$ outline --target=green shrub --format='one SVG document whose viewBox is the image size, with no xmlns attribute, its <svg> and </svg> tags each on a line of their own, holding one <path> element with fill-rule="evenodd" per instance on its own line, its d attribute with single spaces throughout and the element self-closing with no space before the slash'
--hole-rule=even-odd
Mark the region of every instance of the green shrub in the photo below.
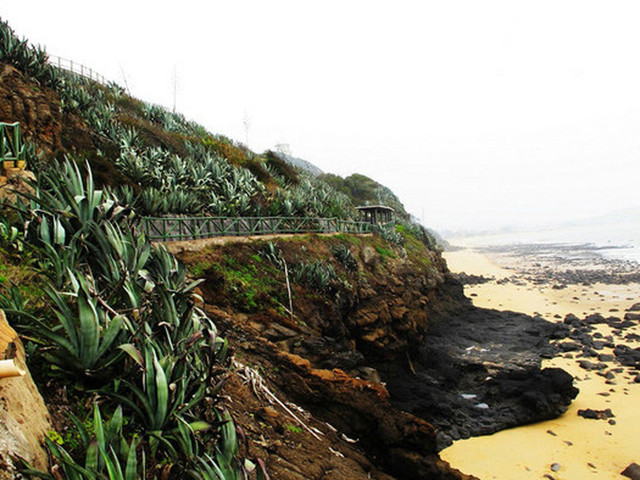
<svg viewBox="0 0 640 480">
<path fill-rule="evenodd" d="M 358 264 L 356 259 L 353 255 L 351 251 L 345 244 L 339 244 L 332 247 L 331 251 L 334 256 L 348 271 L 353 272 L 357 271 L 358 267 Z"/>
<path fill-rule="evenodd" d="M 327 264 L 320 260 L 317 260 L 293 265 L 291 269 L 293 280 L 294 282 L 306 285 L 320 293 L 329 291 L 332 285 L 338 278 L 334 268 L 331 264 Z"/>
</svg>

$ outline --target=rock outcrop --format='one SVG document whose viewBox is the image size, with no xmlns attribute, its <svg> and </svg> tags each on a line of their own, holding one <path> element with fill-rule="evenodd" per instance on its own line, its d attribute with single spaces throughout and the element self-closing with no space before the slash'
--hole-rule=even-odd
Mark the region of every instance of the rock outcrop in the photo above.
<svg viewBox="0 0 640 480">
<path fill-rule="evenodd" d="M 239 358 L 248 358 L 269 374 L 267 379 L 283 396 L 310 411 L 315 418 L 329 423 L 350 437 L 359 439 L 358 445 L 373 465 L 396 478 L 465 478 L 439 459 L 437 452 L 453 440 L 560 416 L 577 393 L 570 375 L 559 369 L 541 369 L 541 358 L 553 356 L 557 348 L 549 343 L 562 327 L 526 315 L 473 308 L 437 252 L 392 252 L 383 249 L 377 237 L 351 239 L 349 248 L 358 262 L 358 272 L 345 272 L 342 280 L 320 294 L 302 285 L 293 285 L 294 318 L 267 307 L 238 313 L 227 297 L 241 289 L 250 290 L 254 299 L 261 295 L 250 282 L 230 286 L 238 271 L 254 273 L 257 284 L 266 276 L 265 265 L 254 257 L 265 246 L 262 242 L 221 245 L 178 254 L 185 262 L 205 269 L 202 288 L 208 314 L 238 348 Z M 339 240 L 311 236 L 302 240 L 287 238 L 276 245 L 290 266 L 301 259 L 300 252 L 328 263 L 332 260 L 331 250 Z M 272 277 L 283 273 L 271 270 Z M 338 262 L 332 266 L 341 273 Z"/>
<path fill-rule="evenodd" d="M 282 283 L 277 289 L 284 289 L 284 274 L 255 259 L 255 252 L 264 247 L 264 242 L 241 242 L 179 253 L 180 259 L 205 271 L 200 274 L 207 280 L 201 286 L 207 312 L 235 348 L 239 359 L 263 372 L 270 386 L 284 398 L 310 412 L 314 421 L 326 422 L 357 442 L 354 446 L 333 446 L 348 458 L 356 451 L 360 456 L 359 464 L 375 478 L 421 479 L 425 478 L 454 480 L 471 478 L 449 467 L 437 454 L 436 431 L 428 421 L 395 408 L 373 364 L 386 361 L 409 369 L 412 355 L 420 350 L 429 326 L 441 315 L 464 309 L 468 302 L 463 296 L 461 286 L 451 278 L 440 255 L 425 248 L 420 256 L 383 251 L 380 237 L 352 238 L 350 248 L 359 265 L 357 272 L 345 272 L 337 261 L 333 266 L 344 278 L 320 293 L 305 285 L 292 285 L 295 318 L 273 311 L 272 302 L 259 287 L 267 276 L 281 275 Z M 329 264 L 333 257 L 330 249 L 340 240 L 329 237 L 310 236 L 303 239 L 284 238 L 276 245 L 290 266 L 300 261 L 304 251 L 305 261 L 318 258 Z M 291 471 L 281 471 L 284 459 L 272 450 L 267 452 L 267 466 L 286 478 L 299 478 Z M 252 299 L 262 302 L 253 311 L 238 312 L 244 306 L 230 297 L 239 293 L 250 290 Z M 230 284 L 237 275 L 224 269 L 237 268 L 244 272 L 242 284 Z M 362 478 L 356 469 L 349 474 L 341 473 L 335 478 Z M 230 257 L 234 260 L 227 268 L 222 266 Z M 251 450 L 261 449 L 260 445 L 253 442 Z M 252 272 L 255 286 L 246 272 Z M 270 295 L 278 295 L 280 291 L 270 291 Z M 341 463 L 340 472 L 348 466 Z"/>
<path fill-rule="evenodd" d="M 25 371 L 24 375 L 4 378 L 0 378 L 0 480 L 15 478 L 15 465 L 12 457 L 20 456 L 36 468 L 46 470 L 47 464 L 47 455 L 42 445 L 45 433 L 51 429 L 49 415 L 42 399 L 26 367 L 23 367 Z M 22 344 L 16 333 L 7 322 L 4 312 L 0 311 L 0 359 L 12 359 L 17 363 L 24 366 L 25 354 Z"/>
<path fill-rule="evenodd" d="M 23 135 L 36 139 L 39 145 L 45 146 L 51 151 L 62 148 L 62 114 L 57 96 L 53 91 L 40 87 L 10 65 L 0 64 L 0 121 L 12 123 L 20 122 Z"/>
<path fill-rule="evenodd" d="M 555 368 L 541 369 L 541 360 L 552 356 L 559 350 L 551 343 L 563 326 L 523 314 L 476 308 L 470 308 L 465 311 L 441 320 L 431 327 L 428 338 L 414 362 L 415 375 L 392 365 L 379 367 L 397 406 L 424 418 L 438 427 L 438 449 L 444 448 L 454 440 L 480 435 L 487 435 L 503 429 L 558 417 L 564 412 L 579 391 L 573 386 L 573 377 L 563 370 Z"/>
</svg>

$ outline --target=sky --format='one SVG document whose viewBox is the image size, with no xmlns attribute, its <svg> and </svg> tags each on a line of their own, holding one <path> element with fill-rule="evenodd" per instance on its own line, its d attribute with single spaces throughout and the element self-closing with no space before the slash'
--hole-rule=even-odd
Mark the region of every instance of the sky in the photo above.
<svg viewBox="0 0 640 480">
<path fill-rule="evenodd" d="M 436 230 L 488 230 L 507 226 L 526 227 L 597 217 L 615 210 L 640 208 L 640 27 L 640 2 L 572 0 L 500 1 L 487 0 L 411 1 L 263 1 L 173 1 L 114 0 L 109 2 L 2 0 L 0 14 L 18 34 L 46 47 L 48 52 L 84 64 L 129 89 L 136 97 L 173 108 L 215 133 L 225 134 L 259 152 L 287 143 L 292 154 L 312 162 L 325 171 L 343 176 L 360 172 L 390 187 L 412 213 Z"/>
</svg>

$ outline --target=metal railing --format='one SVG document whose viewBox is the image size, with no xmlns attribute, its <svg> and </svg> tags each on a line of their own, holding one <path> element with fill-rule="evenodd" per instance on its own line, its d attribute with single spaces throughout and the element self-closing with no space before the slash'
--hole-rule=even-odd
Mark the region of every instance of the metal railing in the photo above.
<svg viewBox="0 0 640 480">
<path fill-rule="evenodd" d="M 372 229 L 372 224 L 365 222 L 348 221 L 337 218 L 280 217 L 142 217 L 141 221 L 143 230 L 151 241 L 171 241 L 192 240 L 222 236 L 245 236 L 275 234 L 327 233 L 370 233 Z"/>
<path fill-rule="evenodd" d="M 11 161 L 15 162 L 23 159 L 24 151 L 21 136 L 21 128 L 19 122 L 11 123 L 0 122 L 0 161 Z"/>
<path fill-rule="evenodd" d="M 48 62 L 51 65 L 59 69 L 68 71 L 80 76 L 87 78 L 102 84 L 106 85 L 108 82 L 104 76 L 96 72 L 92 69 L 72 60 L 59 57 L 53 55 L 49 55 Z"/>
</svg>

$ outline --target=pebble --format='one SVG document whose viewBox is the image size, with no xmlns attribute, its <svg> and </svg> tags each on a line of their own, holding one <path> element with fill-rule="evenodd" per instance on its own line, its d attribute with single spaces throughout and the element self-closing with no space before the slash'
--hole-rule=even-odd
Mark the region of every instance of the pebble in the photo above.
<svg viewBox="0 0 640 480">
<path fill-rule="evenodd" d="M 551 468 L 552 471 L 555 472 L 559 471 L 561 467 L 559 463 L 553 463 L 550 468 Z"/>
</svg>

